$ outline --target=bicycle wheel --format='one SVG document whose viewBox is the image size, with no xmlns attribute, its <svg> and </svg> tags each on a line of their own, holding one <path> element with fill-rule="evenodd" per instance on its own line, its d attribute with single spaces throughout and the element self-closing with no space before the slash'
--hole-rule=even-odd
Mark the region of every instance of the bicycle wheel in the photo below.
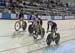
<svg viewBox="0 0 75 53">
<path fill-rule="evenodd" d="M 33 33 L 33 28 L 31 23 L 28 28 L 28 31 L 30 34 Z"/>
<path fill-rule="evenodd" d="M 23 32 L 24 31 L 25 31 L 27 27 L 27 23 L 24 21 L 22 25 Z"/>
<path fill-rule="evenodd" d="M 56 33 L 57 37 L 55 39 L 55 43 L 58 44 L 59 44 L 60 36 L 60 34 L 58 33 Z"/>
<path fill-rule="evenodd" d="M 14 26 L 15 30 L 18 31 L 21 27 L 20 21 L 17 21 Z"/>
<path fill-rule="evenodd" d="M 50 34 L 52 33 L 48 34 L 46 41 L 48 46 L 50 46 L 52 41 L 52 34 Z"/>
</svg>

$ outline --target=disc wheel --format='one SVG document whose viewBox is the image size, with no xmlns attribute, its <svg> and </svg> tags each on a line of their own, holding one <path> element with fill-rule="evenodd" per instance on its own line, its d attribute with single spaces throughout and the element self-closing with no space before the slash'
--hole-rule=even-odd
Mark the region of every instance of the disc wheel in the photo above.
<svg viewBox="0 0 75 53">
<path fill-rule="evenodd" d="M 52 41 L 52 34 L 48 34 L 46 41 L 48 46 L 50 46 Z"/>
<path fill-rule="evenodd" d="M 14 26 L 15 30 L 18 31 L 19 31 L 19 30 L 21 27 L 21 25 L 19 21 L 17 21 Z"/>
<path fill-rule="evenodd" d="M 30 34 L 33 33 L 33 28 L 31 23 L 28 28 L 28 31 Z"/>
<path fill-rule="evenodd" d="M 60 44 L 59 43 L 60 38 L 60 34 L 58 33 L 56 33 L 57 37 L 56 36 L 55 41 L 56 45 Z"/>
</svg>

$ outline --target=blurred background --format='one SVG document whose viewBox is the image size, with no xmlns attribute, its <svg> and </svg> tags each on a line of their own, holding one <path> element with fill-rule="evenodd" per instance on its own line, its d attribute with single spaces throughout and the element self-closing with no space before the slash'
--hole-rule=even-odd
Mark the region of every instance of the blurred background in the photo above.
<svg viewBox="0 0 75 53">
<path fill-rule="evenodd" d="M 7 15 L 13 14 L 17 14 L 15 15 L 19 14 L 19 12 L 22 8 L 24 13 L 25 14 L 32 14 L 34 12 L 40 15 L 44 15 L 57 16 L 74 16 L 75 12 L 75 2 L 74 4 L 75 0 L 0 0 L 0 15 L 3 14 L 9 14 Z M 9 17 L 9 16 L 8 15 L 8 17 Z"/>
</svg>

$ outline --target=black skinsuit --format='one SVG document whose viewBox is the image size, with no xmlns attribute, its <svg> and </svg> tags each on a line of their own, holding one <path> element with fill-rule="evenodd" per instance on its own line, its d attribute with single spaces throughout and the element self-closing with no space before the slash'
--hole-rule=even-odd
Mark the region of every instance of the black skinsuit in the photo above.
<svg viewBox="0 0 75 53">
<path fill-rule="evenodd" d="M 56 23 L 52 21 L 48 21 L 47 26 L 48 24 L 47 30 L 49 30 L 49 28 L 50 22 L 52 24 L 51 27 L 51 32 L 56 30 L 57 28 L 57 24 Z"/>
</svg>

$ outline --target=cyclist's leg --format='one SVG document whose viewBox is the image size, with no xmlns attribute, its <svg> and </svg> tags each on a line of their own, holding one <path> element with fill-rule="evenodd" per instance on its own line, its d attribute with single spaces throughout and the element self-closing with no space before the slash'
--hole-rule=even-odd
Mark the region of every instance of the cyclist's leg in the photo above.
<svg viewBox="0 0 75 53">
<path fill-rule="evenodd" d="M 57 25 L 55 28 L 55 34 L 57 30 Z"/>
<path fill-rule="evenodd" d="M 39 34 L 40 30 L 40 25 L 38 23 L 37 27 L 37 31 Z"/>
<path fill-rule="evenodd" d="M 35 33 L 39 34 L 38 33 L 38 29 L 39 31 L 38 26 L 39 25 L 34 25 L 33 31 L 34 29 Z"/>
</svg>

